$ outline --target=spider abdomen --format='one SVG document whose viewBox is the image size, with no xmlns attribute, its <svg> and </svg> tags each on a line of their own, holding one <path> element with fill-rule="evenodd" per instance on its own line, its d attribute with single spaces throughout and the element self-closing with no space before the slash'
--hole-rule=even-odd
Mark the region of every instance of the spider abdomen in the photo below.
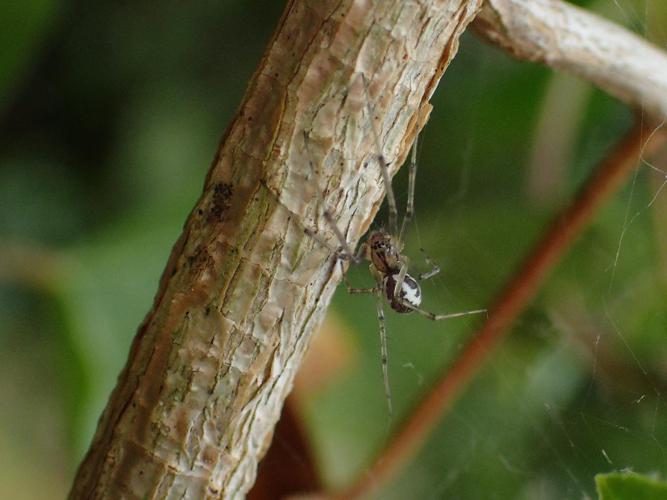
<svg viewBox="0 0 667 500">
<path fill-rule="evenodd" d="M 421 290 L 417 281 L 408 274 L 405 275 L 400 291 L 395 295 L 397 281 L 399 273 L 394 273 L 385 276 L 383 280 L 383 286 L 386 297 L 392 309 L 399 313 L 408 313 L 414 310 L 408 306 L 419 307 L 421 303 Z"/>
</svg>

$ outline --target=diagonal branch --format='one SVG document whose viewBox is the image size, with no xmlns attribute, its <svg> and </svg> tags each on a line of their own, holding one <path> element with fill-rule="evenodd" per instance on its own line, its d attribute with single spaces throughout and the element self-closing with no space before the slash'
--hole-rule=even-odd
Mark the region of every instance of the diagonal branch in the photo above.
<svg viewBox="0 0 667 500">
<path fill-rule="evenodd" d="M 265 55 L 250 84 L 240 110 L 227 131 L 207 177 L 203 193 L 186 222 L 183 233 L 173 249 L 152 308 L 135 337 L 128 360 L 102 416 L 89 451 L 77 473 L 70 498 L 241 498 L 253 484 L 258 460 L 263 456 L 299 363 L 341 277 L 334 255 L 317 240 L 336 241 L 323 216 L 322 199 L 353 245 L 369 225 L 385 193 L 370 121 L 374 120 L 384 154 L 394 172 L 403 161 L 414 138 L 428 116 L 430 96 L 457 49 L 459 37 L 478 10 L 482 0 L 426 0 L 419 2 L 401 2 L 334 0 L 290 0 Z M 304 132 L 308 134 L 310 159 L 304 148 Z M 305 235 L 305 229 L 318 233 L 318 239 Z M 374 111 L 372 118 L 367 111 L 369 97 Z M 361 76 L 369 83 L 366 91 Z"/>
<path fill-rule="evenodd" d="M 474 24 L 477 31 L 485 38 L 520 59 L 543 63 L 551 67 L 585 79 L 634 108 L 641 108 L 657 122 L 667 118 L 667 54 L 638 36 L 581 8 L 559 0 L 487 0 Z"/>
</svg>

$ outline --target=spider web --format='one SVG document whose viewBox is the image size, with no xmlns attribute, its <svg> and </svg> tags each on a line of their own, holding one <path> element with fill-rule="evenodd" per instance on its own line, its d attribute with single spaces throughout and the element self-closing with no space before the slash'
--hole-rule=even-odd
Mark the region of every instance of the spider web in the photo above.
<svg viewBox="0 0 667 500">
<path fill-rule="evenodd" d="M 380 496 L 384 498 L 595 498 L 594 474 L 627 468 L 646 473 L 667 471 L 667 425 L 664 390 L 667 269 L 665 227 L 667 170 L 642 154 L 640 164 L 625 188 L 606 205 L 542 287 L 542 291 L 511 329 L 512 333 L 446 415 L 416 459 Z M 434 113 L 421 138 L 416 196 L 416 216 L 405 247 L 415 274 L 423 269 L 419 248 L 423 248 L 444 270 L 423 288 L 426 309 L 439 313 L 472 309 L 486 305 L 508 279 L 558 208 L 566 206 L 609 148 L 630 128 L 634 118 L 624 106 L 585 84 L 538 67 L 517 63 L 467 36 L 443 83 L 446 92 L 435 95 Z M 348 297 L 341 291 L 335 300 L 335 313 L 347 326 L 348 334 L 361 353 L 353 371 L 307 409 L 314 441 L 330 484 L 343 484 L 359 473 L 388 438 L 395 423 L 388 420 L 382 387 L 373 298 Z M 442 367 L 451 364 L 480 321 L 471 318 L 434 324 L 425 319 L 388 314 L 390 374 L 397 415 L 406 414 L 431 385 Z M 536 122 L 556 133 L 575 131 L 565 144 L 562 169 L 546 185 L 551 191 L 534 197 L 527 179 L 547 173 L 521 170 L 530 156 L 526 143 L 537 137 Z M 615 1 L 586 7 L 647 36 L 652 34 L 647 23 L 657 2 Z M 561 93 L 554 106 L 561 106 L 575 88 L 579 94 L 571 112 L 557 113 L 545 105 L 547 92 Z M 405 206 L 407 176 L 404 168 L 393 182 L 400 208 Z M 350 280 L 362 287 L 370 282 L 364 268 L 350 270 Z M 512 83 L 531 78 L 537 86 L 511 91 Z M 554 118 L 541 122 L 534 118 L 541 112 Z M 506 103 L 494 115 L 493 101 Z"/>
</svg>

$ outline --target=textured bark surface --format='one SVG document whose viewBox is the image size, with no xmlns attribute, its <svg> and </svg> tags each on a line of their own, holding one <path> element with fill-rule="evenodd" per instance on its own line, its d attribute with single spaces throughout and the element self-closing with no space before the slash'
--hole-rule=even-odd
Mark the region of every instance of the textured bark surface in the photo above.
<svg viewBox="0 0 667 500">
<path fill-rule="evenodd" d="M 307 227 L 335 247 L 338 243 L 323 217 L 324 204 L 332 210 L 340 228 L 353 245 L 367 229 L 383 197 L 384 190 L 371 128 L 372 119 L 379 132 L 383 152 L 395 172 L 429 113 L 428 100 L 458 45 L 458 38 L 479 8 L 481 0 L 368 1 L 294 0 L 289 3 L 237 115 L 226 134 L 207 177 L 203 194 L 189 217 L 167 264 L 155 302 L 134 340 L 128 360 L 102 416 L 91 447 L 77 473 L 70 498 L 234 498 L 243 496 L 253 483 L 258 460 L 262 457 L 312 332 L 319 323 L 342 273 L 329 249 L 303 233 Z M 310 136 L 308 155 L 304 146 L 304 131 Z"/>
<path fill-rule="evenodd" d="M 517 58 L 538 62 L 588 80 L 622 101 L 636 108 L 641 108 L 657 121 L 667 119 L 667 54 L 663 51 L 627 30 L 578 7 L 559 0 L 486 0 L 483 8 L 475 22 L 476 29 L 490 41 L 502 47 Z"/>
</svg>

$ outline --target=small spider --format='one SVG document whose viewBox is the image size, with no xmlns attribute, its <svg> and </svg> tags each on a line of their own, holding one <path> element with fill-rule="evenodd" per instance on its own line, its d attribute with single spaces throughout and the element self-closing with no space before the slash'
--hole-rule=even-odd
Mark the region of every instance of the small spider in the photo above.
<svg viewBox="0 0 667 500">
<path fill-rule="evenodd" d="M 380 141 L 372 119 L 373 112 L 368 98 L 367 104 L 372 133 L 384 181 L 389 212 L 389 232 L 382 230 L 374 230 L 356 253 L 352 250 L 335 222 L 331 212 L 325 207 L 324 216 L 339 241 L 340 246 L 334 250 L 340 261 L 347 260 L 356 264 L 365 260 L 370 262 L 369 269 L 375 280 L 375 286 L 366 288 L 351 287 L 343 270 L 343 277 L 349 294 L 374 294 L 377 299 L 376 304 L 380 333 L 381 361 L 385 391 L 390 417 L 393 413 L 388 371 L 388 356 L 385 318 L 383 305 L 384 299 L 395 312 L 403 314 L 415 312 L 435 321 L 475 314 L 485 313 L 486 309 L 444 314 L 436 314 L 421 308 L 422 293 L 418 281 L 408 273 L 409 260 L 403 253 L 403 236 L 414 215 L 414 199 L 417 164 L 417 138 L 412 147 L 409 168 L 409 180 L 407 204 L 405 215 L 399 230 L 398 225 L 398 212 L 387 161 L 381 151 Z M 424 252 L 424 260 L 432 267 L 430 271 L 418 275 L 419 281 L 431 278 L 440 272 L 440 268 L 431 261 Z M 306 152 L 309 152 L 309 134 L 304 130 L 304 141 Z M 311 231 L 305 231 L 324 245 L 329 246 Z M 311 169 L 316 172 L 310 154 L 308 154 Z M 368 96 L 368 88 L 366 80 L 362 75 L 363 82 Z"/>
</svg>

